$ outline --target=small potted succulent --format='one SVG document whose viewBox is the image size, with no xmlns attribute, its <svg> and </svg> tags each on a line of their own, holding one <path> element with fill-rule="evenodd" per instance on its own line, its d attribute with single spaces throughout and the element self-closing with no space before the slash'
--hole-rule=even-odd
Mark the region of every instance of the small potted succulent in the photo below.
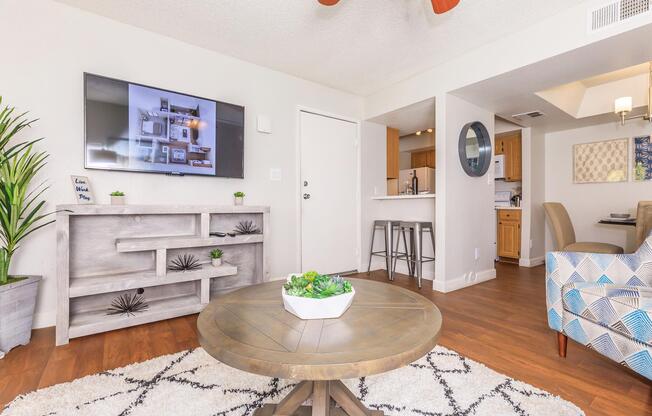
<svg viewBox="0 0 652 416">
<path fill-rule="evenodd" d="M 289 312 L 302 319 L 330 319 L 340 317 L 350 306 L 355 295 L 355 291 L 350 282 L 338 276 L 321 275 L 313 270 L 302 274 L 291 274 L 282 288 L 282 296 L 285 309 Z"/>
<path fill-rule="evenodd" d="M 213 267 L 218 267 L 222 265 L 222 261 L 223 251 L 217 248 L 213 250 L 210 253 L 211 262 Z"/>
<path fill-rule="evenodd" d="M 244 192 L 239 191 L 234 193 L 234 204 L 237 205 L 243 205 L 243 201 L 245 194 Z"/>
<path fill-rule="evenodd" d="M 121 191 L 114 191 L 110 193 L 111 199 L 111 205 L 124 205 L 125 203 L 125 193 Z"/>
</svg>

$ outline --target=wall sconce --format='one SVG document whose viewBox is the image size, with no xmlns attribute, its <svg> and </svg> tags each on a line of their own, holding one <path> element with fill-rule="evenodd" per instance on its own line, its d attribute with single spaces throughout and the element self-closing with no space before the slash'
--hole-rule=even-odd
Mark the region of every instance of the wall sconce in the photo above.
<svg viewBox="0 0 652 416">
<path fill-rule="evenodd" d="M 614 110 L 615 114 L 619 115 L 621 121 L 621 125 L 625 125 L 627 115 L 632 111 L 633 105 L 633 101 L 632 97 L 627 96 L 621 97 L 616 99 L 614 103 Z"/>
<path fill-rule="evenodd" d="M 633 110 L 633 98 L 628 96 L 617 98 L 614 103 L 614 112 L 620 117 L 621 125 L 625 125 L 626 121 L 631 120 L 642 119 L 652 123 L 652 62 L 650 62 L 648 93 L 648 106 L 646 114 L 629 117 L 626 116 Z"/>
</svg>

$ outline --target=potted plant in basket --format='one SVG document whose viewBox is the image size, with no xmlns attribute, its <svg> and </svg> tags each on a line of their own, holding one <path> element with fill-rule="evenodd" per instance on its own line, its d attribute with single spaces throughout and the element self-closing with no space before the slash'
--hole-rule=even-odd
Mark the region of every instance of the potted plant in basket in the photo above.
<svg viewBox="0 0 652 416">
<path fill-rule="evenodd" d="M 244 192 L 239 191 L 234 193 L 234 204 L 237 205 L 243 205 L 243 201 L 245 194 Z"/>
<path fill-rule="evenodd" d="M 31 337 L 32 322 L 40 276 L 11 276 L 9 272 L 12 258 L 22 240 L 35 231 L 53 222 L 49 218 L 52 213 L 41 213 L 46 201 L 39 199 L 48 187 L 43 185 L 31 186 L 33 179 L 45 165 L 48 156 L 46 152 L 38 152 L 33 149 L 33 144 L 42 139 L 29 141 L 9 146 L 10 141 L 19 133 L 36 121 L 25 118 L 27 113 L 14 115 L 15 108 L 6 106 L 2 107 L 2 100 L 0 96 L 0 314 L 0 358 L 13 347 L 27 344 Z"/>
<path fill-rule="evenodd" d="M 300 275 L 294 274 L 289 276 L 282 290 L 282 295 L 285 309 L 291 313 L 302 319 L 328 319 L 340 317 L 350 306 L 355 295 L 355 291 L 350 282 L 338 276 L 321 275 L 313 270 Z"/>
<path fill-rule="evenodd" d="M 223 251 L 217 248 L 210 252 L 210 254 L 212 266 L 217 267 L 221 266 L 222 262 Z"/>
<path fill-rule="evenodd" d="M 114 191 L 110 193 L 111 201 L 111 205 L 124 205 L 125 203 L 125 193 L 121 191 Z"/>
</svg>

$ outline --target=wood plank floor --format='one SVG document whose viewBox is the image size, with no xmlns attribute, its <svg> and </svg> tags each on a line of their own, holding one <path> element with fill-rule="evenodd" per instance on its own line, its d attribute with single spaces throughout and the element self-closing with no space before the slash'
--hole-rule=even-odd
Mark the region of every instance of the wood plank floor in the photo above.
<svg viewBox="0 0 652 416">
<path fill-rule="evenodd" d="M 571 400 L 589 415 L 652 415 L 652 383 L 596 353 L 569 341 L 568 358 L 562 359 L 557 356 L 556 337 L 546 324 L 544 268 L 527 269 L 512 265 L 498 264 L 498 279 L 447 294 L 432 292 L 428 280 L 420 292 L 436 303 L 442 312 L 444 321 L 440 344 L 500 372 Z M 196 315 L 165 321 L 72 340 L 68 346 L 54 347 L 54 328 L 35 330 L 30 345 L 13 349 L 0 363 L 0 408 L 20 394 L 51 385 L 158 356 L 197 347 L 196 328 Z M 399 275 L 394 284 L 417 291 L 413 280 Z M 367 278 L 387 282 L 385 271 L 375 271 Z M 355 277 L 367 277 L 363 274 Z"/>
</svg>

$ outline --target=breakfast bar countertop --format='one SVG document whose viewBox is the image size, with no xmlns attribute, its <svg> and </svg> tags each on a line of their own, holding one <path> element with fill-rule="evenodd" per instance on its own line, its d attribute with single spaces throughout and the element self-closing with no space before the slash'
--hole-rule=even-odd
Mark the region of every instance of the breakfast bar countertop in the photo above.
<svg viewBox="0 0 652 416">
<path fill-rule="evenodd" d="M 431 194 L 425 194 L 411 195 L 413 194 L 405 195 L 398 195 L 382 196 L 372 197 L 372 200 L 393 200 L 416 199 L 422 199 L 435 198 L 435 194 Z"/>
</svg>

